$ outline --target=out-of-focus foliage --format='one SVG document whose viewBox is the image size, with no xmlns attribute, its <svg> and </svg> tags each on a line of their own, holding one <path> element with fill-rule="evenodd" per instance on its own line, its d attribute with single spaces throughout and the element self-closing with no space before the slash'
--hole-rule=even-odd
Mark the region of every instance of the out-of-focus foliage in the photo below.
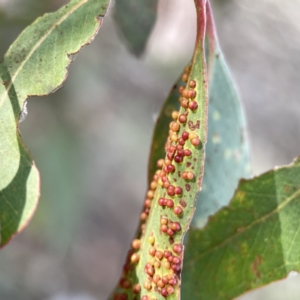
<svg viewBox="0 0 300 300">
<path fill-rule="evenodd" d="M 115 20 L 119 27 L 122 33 L 127 40 L 129 47 L 135 55 L 139 55 L 143 53 L 148 39 L 155 22 L 157 13 L 157 6 L 158 0 L 116 0 L 115 7 Z"/>
</svg>

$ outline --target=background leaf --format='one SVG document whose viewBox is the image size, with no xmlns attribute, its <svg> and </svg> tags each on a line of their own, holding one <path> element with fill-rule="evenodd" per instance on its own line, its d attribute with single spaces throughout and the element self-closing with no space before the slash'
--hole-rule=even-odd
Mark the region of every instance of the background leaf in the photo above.
<svg viewBox="0 0 300 300">
<path fill-rule="evenodd" d="M 135 55 L 141 55 L 144 50 L 149 36 L 154 25 L 156 19 L 157 9 L 158 0 L 126 0 L 128 1 L 120 0 L 116 0 L 115 9 L 115 20 L 119 27 L 122 33 L 128 42 L 130 48 Z"/>
<path fill-rule="evenodd" d="M 228 204 L 241 177 L 242 178 L 248 178 L 251 174 L 251 169 L 249 149 L 245 133 L 246 125 L 242 107 L 233 81 L 231 77 L 217 40 L 212 13 L 209 3 L 207 5 L 207 18 L 206 55 L 208 63 L 209 83 L 209 95 L 208 138 L 206 149 L 205 171 L 202 189 L 197 197 L 197 207 L 192 225 L 196 227 L 200 227 L 204 225 L 208 216 L 217 211 L 220 207 Z"/>
<path fill-rule="evenodd" d="M 207 217 L 215 212 L 222 206 L 226 205 L 232 196 L 241 177 L 249 177 L 251 173 L 250 158 L 248 146 L 245 135 L 245 122 L 241 105 L 239 101 L 237 92 L 228 70 L 219 46 L 214 25 L 213 17 L 209 3 L 207 5 L 207 40 L 206 47 L 209 75 L 209 113 L 208 120 L 209 124 L 208 133 L 208 140 L 206 150 L 205 172 L 202 189 L 198 195 L 197 200 L 197 207 L 192 225 L 197 228 L 201 227 L 207 222 Z M 191 295 L 186 291 L 190 285 L 189 267 L 186 260 L 185 258 L 183 272 L 183 299 L 190 299 Z M 196 256 L 195 245 L 190 241 L 193 237 L 193 231 L 190 231 L 185 251 L 185 257 L 191 258 Z M 195 285 L 194 289 L 198 290 Z"/>
<path fill-rule="evenodd" d="M 211 217 L 205 229 L 191 229 L 187 245 L 191 250 L 185 254 L 185 267 L 189 271 L 184 273 L 185 281 L 183 288 L 183 293 L 187 299 L 231 299 L 250 290 L 286 277 L 291 270 L 300 271 L 300 253 L 298 247 L 300 240 L 299 228 L 300 186 L 300 159 L 298 158 L 292 165 L 266 173 L 253 179 L 241 181 L 230 204 Z"/>
<path fill-rule="evenodd" d="M 21 140 L 17 130 L 18 120 L 25 101 L 29 95 L 39 96 L 48 94 L 59 88 L 67 76 L 67 68 L 73 58 L 67 55 L 77 53 L 82 46 L 91 42 L 98 30 L 102 22 L 101 16 L 105 15 L 109 0 L 98 1 L 94 0 L 74 0 L 55 13 L 47 14 L 37 20 L 23 32 L 8 50 L 0 66 L 0 73 L 2 81 L 0 88 L 0 204 L 1 246 L 5 244 L 27 224 L 35 209 L 39 194 L 39 179 L 38 172 L 33 162 Z"/>
</svg>

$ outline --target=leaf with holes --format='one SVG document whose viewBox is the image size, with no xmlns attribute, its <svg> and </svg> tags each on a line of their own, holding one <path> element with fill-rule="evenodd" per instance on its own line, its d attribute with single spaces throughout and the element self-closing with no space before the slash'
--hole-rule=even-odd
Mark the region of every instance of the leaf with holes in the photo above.
<svg viewBox="0 0 300 300">
<path fill-rule="evenodd" d="M 0 88 L 0 210 L 1 246 L 3 246 L 28 223 L 35 210 L 39 196 L 39 175 L 33 161 L 21 140 L 18 130 L 19 117 L 28 96 L 40 96 L 49 94 L 60 88 L 67 75 L 67 68 L 71 62 L 71 54 L 77 53 L 84 46 L 92 41 L 102 23 L 102 18 L 106 12 L 110 0 L 74 0 L 54 13 L 46 14 L 36 20 L 33 24 L 26 28 L 8 50 L 0 66 L 1 83 Z"/>
<path fill-rule="evenodd" d="M 232 299 L 252 289 L 257 288 L 277 280 L 285 278 L 291 270 L 300 272 L 300 253 L 298 247 L 300 240 L 299 226 L 300 202 L 300 157 L 292 165 L 268 172 L 258 177 L 248 180 L 242 180 L 229 205 L 210 217 L 209 221 L 204 229 L 190 229 L 187 245 L 190 249 L 185 256 L 185 268 L 189 269 L 184 275 L 183 293 L 187 299 L 218 299 L 223 300 Z"/>
</svg>

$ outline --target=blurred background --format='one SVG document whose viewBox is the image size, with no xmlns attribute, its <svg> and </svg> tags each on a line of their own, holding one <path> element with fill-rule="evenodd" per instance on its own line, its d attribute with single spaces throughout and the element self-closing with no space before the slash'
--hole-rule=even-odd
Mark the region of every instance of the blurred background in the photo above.
<svg viewBox="0 0 300 300">
<path fill-rule="evenodd" d="M 128 49 L 124 38 L 120 35 L 112 17 L 114 3 L 110 6 L 108 14 L 98 35 L 93 43 L 83 49 L 69 69 L 69 76 L 62 89 L 47 97 L 28 99 L 28 117 L 20 126 L 23 139 L 30 150 L 40 171 L 42 182 L 40 204 L 29 226 L 6 247 L 0 253 L 0 300 L 86 300 L 105 299 L 118 280 L 127 250 L 134 234 L 146 189 L 146 168 L 154 123 L 161 106 L 171 87 L 192 55 L 195 33 L 195 17 L 193 1 L 179 0 L 160 0 L 157 22 L 149 40 L 145 54 L 139 58 L 134 57 Z M 248 122 L 248 134 L 250 142 L 254 175 L 280 165 L 290 163 L 294 157 L 300 154 L 300 72 L 300 1 L 294 0 L 286 1 L 283 5 L 281 0 L 211 0 L 221 46 L 240 92 Z M 9 46 L 25 26 L 44 13 L 56 10 L 69 1 L 55 0 L 0 0 L 0 53 L 2 57 Z M 294 273 L 291 279 L 277 283 L 249 294 L 241 299 L 299 299 L 300 280 Z"/>
</svg>

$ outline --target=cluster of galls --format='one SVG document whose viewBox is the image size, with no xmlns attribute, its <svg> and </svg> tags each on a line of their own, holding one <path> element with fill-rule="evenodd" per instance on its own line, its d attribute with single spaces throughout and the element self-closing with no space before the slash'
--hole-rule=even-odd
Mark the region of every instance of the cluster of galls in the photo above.
<svg viewBox="0 0 300 300">
<path fill-rule="evenodd" d="M 120 280 L 119 283 L 119 287 L 125 290 L 127 290 L 131 289 L 132 291 L 136 296 L 135 298 L 131 299 L 130 300 L 139 300 L 138 295 L 141 291 L 141 286 L 138 284 L 132 284 L 132 282 L 128 279 L 128 275 L 130 271 L 134 270 L 135 266 L 139 261 L 140 257 L 138 253 L 136 251 L 140 250 L 141 243 L 140 239 L 134 239 L 131 244 L 131 248 L 128 252 L 125 263 L 123 267 L 123 276 Z M 129 300 L 128 296 L 127 293 L 118 293 L 114 296 L 114 300 Z"/>
<path fill-rule="evenodd" d="M 125 263 L 123 267 L 123 278 L 122 276 L 119 282 L 119 287 L 125 290 L 127 290 L 132 289 L 133 293 L 137 295 L 141 292 L 141 287 L 138 283 L 133 285 L 132 283 L 127 277 L 130 271 L 134 270 L 134 265 L 131 264 L 133 263 L 137 263 L 139 260 L 139 254 L 134 252 L 136 251 L 135 250 L 140 248 L 140 240 L 135 238 L 132 242 L 132 247 L 128 252 Z M 113 299 L 116 300 L 129 300 L 127 293 L 119 293 L 115 294 Z M 138 296 L 135 296 L 137 297 L 131 300 L 138 300 Z"/>
<path fill-rule="evenodd" d="M 142 222 L 141 226 L 141 230 L 143 234 L 144 233 L 145 227 L 145 222 L 150 212 L 150 207 L 151 207 L 154 196 L 155 191 L 158 185 L 157 180 L 154 179 L 150 184 L 150 188 L 148 191 L 146 195 L 146 199 L 144 202 L 144 210 L 141 214 L 140 218 Z"/>
<path fill-rule="evenodd" d="M 167 190 L 167 194 L 171 197 L 176 196 L 180 196 L 183 192 L 181 187 L 171 184 L 169 180 L 168 175 L 176 171 L 176 164 L 182 163 L 185 157 L 190 157 L 193 152 L 189 149 L 183 149 L 188 139 L 192 145 L 196 147 L 200 144 L 200 140 L 197 134 L 193 132 L 183 131 L 179 136 L 181 125 L 184 125 L 187 121 L 187 117 L 190 111 L 195 111 L 198 107 L 197 101 L 193 100 L 196 96 L 196 92 L 194 89 L 196 86 L 196 81 L 192 79 L 189 83 L 190 89 L 187 89 L 182 86 L 178 89 L 181 95 L 180 100 L 181 106 L 186 110 L 181 114 L 175 110 L 172 114 L 172 118 L 175 119 L 170 124 L 169 136 L 166 145 L 166 159 L 160 159 L 157 163 L 159 170 L 157 170 L 150 185 L 144 205 L 144 210 L 141 214 L 141 220 L 145 222 L 149 214 L 155 191 L 158 185 Z M 173 208 L 172 199 L 167 199 L 159 198 L 159 205 L 172 208 L 175 214 L 178 215 L 182 213 L 182 208 L 177 206 Z M 191 172 L 183 172 L 181 177 L 185 180 L 192 180 L 195 175 Z M 188 67 L 182 77 L 182 81 L 186 81 L 190 70 Z M 142 223 L 141 228 L 142 232 L 144 232 L 145 227 Z"/>
<path fill-rule="evenodd" d="M 191 80 L 188 85 L 189 89 L 182 86 L 179 87 L 179 93 L 181 94 L 180 101 L 182 108 L 180 113 L 175 110 L 172 114 L 173 121 L 170 124 L 169 136 L 165 146 L 166 152 L 166 158 L 158 160 L 157 165 L 160 169 L 156 171 L 153 180 L 164 189 L 169 197 L 182 196 L 183 190 L 181 186 L 176 186 L 177 179 L 173 178 L 174 183 L 170 182 L 170 177 L 168 175 L 176 172 L 177 166 L 183 162 L 185 157 L 190 157 L 193 152 L 189 149 L 184 147 L 188 140 L 192 146 L 197 147 L 200 143 L 200 138 L 193 130 L 189 132 L 185 130 L 180 130 L 182 126 L 186 124 L 190 111 L 195 111 L 198 107 L 197 101 L 193 100 L 196 96 L 196 91 L 194 90 L 196 86 L 196 80 Z M 175 205 L 174 200 L 166 197 L 162 197 L 158 199 L 158 204 L 163 207 L 172 209 L 175 215 L 180 215 L 183 213 L 183 209 L 180 205 Z M 190 171 L 177 172 L 185 181 L 194 180 L 194 173 Z M 166 229 L 166 224 L 162 224 L 161 228 L 161 232 L 164 232 L 171 236 L 177 231 L 171 228 Z M 188 67 L 182 77 L 183 82 L 187 82 L 190 70 Z M 175 228 L 176 221 L 172 226 Z"/>
<path fill-rule="evenodd" d="M 141 245 L 141 241 L 138 239 L 134 239 L 132 242 L 131 249 L 129 250 L 123 270 L 124 277 L 121 278 L 119 284 L 120 287 L 125 290 L 132 289 L 132 292 L 137 295 L 141 292 L 141 285 L 137 284 L 132 285 L 131 281 L 126 277 L 131 270 L 134 269 L 134 265 L 138 263 L 140 258 L 138 251 Z M 141 227 L 142 234 L 144 234 L 145 226 L 145 222 L 149 214 L 151 205 L 154 197 L 154 193 L 157 187 L 157 181 L 153 180 L 150 185 L 150 189 L 148 190 L 146 199 L 144 203 L 144 211 L 142 212 L 140 217 L 142 222 Z M 127 300 L 129 296 L 125 293 L 119 293 L 114 296 L 114 300 Z M 148 299 L 148 295 L 143 297 L 146 297 L 144 300 Z M 153 242 L 154 244 L 154 239 Z"/>
<path fill-rule="evenodd" d="M 148 239 L 148 242 L 151 246 L 149 250 L 149 254 L 152 258 L 146 264 L 144 268 L 145 273 L 148 275 L 148 279 L 143 283 L 143 287 L 148 291 L 153 289 L 164 297 L 166 297 L 175 292 L 175 286 L 178 282 L 178 274 L 181 270 L 183 245 L 179 244 L 174 244 L 172 248 L 173 251 L 165 250 L 165 251 L 156 249 L 155 244 L 155 238 L 152 234 Z M 131 281 L 127 277 L 122 277 L 118 283 L 121 288 L 126 290 L 131 289 L 134 294 L 137 295 L 142 291 L 140 284 L 136 284 L 132 285 Z M 133 253 L 133 249 L 140 249 L 140 239 L 134 239 L 132 242 L 132 248 L 129 252 L 131 262 L 139 262 L 135 260 L 137 253 Z M 127 293 L 119 293 L 114 296 L 114 300 L 129 300 Z M 167 270 L 174 271 L 163 276 L 156 274 L 161 267 Z M 181 229 L 178 222 L 169 223 L 175 231 Z M 162 218 L 162 226 L 167 225 L 166 218 Z M 143 300 L 150 300 L 148 296 L 145 295 L 140 298 Z M 124 270 L 125 275 L 127 270 Z M 139 299 L 137 297 L 133 299 Z"/>
<path fill-rule="evenodd" d="M 157 250 L 154 244 L 153 236 L 149 236 L 148 242 L 153 246 L 149 249 L 149 253 L 152 257 L 149 262 L 146 263 L 144 269 L 145 273 L 148 275 L 148 279 L 143 283 L 143 287 L 148 291 L 152 289 L 159 293 L 164 297 L 174 293 L 175 289 L 175 286 L 178 282 L 178 274 L 181 270 L 182 258 L 181 254 L 184 247 L 180 244 L 174 244 L 172 248 L 173 252 L 168 250 Z M 159 270 L 161 266 L 166 270 L 172 270 L 173 272 L 160 276 L 157 271 Z M 180 231 L 180 225 L 177 223 L 179 226 Z"/>
<path fill-rule="evenodd" d="M 198 107 L 197 101 L 193 100 L 196 96 L 196 91 L 194 90 L 196 83 L 193 79 L 189 84 L 190 90 L 180 86 L 179 91 L 182 96 L 180 100 L 181 105 L 184 109 L 183 114 L 176 111 L 172 113 L 173 120 L 170 124 L 169 136 L 166 145 L 166 158 L 158 160 L 157 165 L 159 167 L 154 176 L 152 184 L 155 183 L 167 191 L 165 194 L 157 200 L 160 207 L 172 209 L 175 215 L 179 216 L 183 214 L 183 207 L 175 203 L 175 197 L 179 197 L 183 195 L 183 190 L 181 186 L 176 185 L 177 180 L 172 176 L 168 176 L 176 171 L 177 165 L 182 163 L 185 157 L 191 157 L 192 151 L 184 147 L 189 140 L 191 145 L 196 147 L 200 144 L 200 140 L 198 136 L 195 132 L 189 132 L 180 128 L 187 122 L 189 111 L 195 111 Z M 172 249 L 173 251 L 157 249 L 154 244 L 155 237 L 151 236 L 147 239 L 151 245 L 148 252 L 149 256 L 151 257 L 144 267 L 144 272 L 148 275 L 148 279 L 143 283 L 143 287 L 148 291 L 153 290 L 165 297 L 175 292 L 175 286 L 178 282 L 182 263 L 182 245 L 178 244 L 173 245 Z M 179 222 L 173 221 L 163 216 L 160 220 L 160 232 L 167 234 L 174 243 L 173 236 L 182 229 Z M 194 180 L 194 173 L 189 170 L 177 173 L 186 181 Z M 145 200 L 145 207 L 150 207 L 151 202 Z M 167 272 L 159 272 L 159 268 L 164 268 Z M 187 80 L 188 75 L 184 74 L 182 79 Z"/>
<path fill-rule="evenodd" d="M 175 233 L 180 231 L 181 230 L 181 226 L 179 222 L 174 222 L 164 217 L 162 217 L 160 221 L 160 231 L 165 233 L 170 236 L 173 236 Z M 182 208 L 179 206 L 178 206 L 173 209 L 175 210 L 177 214 L 181 214 L 182 212 Z M 166 200 L 165 198 L 164 200 Z"/>
<path fill-rule="evenodd" d="M 114 296 L 114 300 L 139 300 L 138 295 L 141 291 L 141 286 L 138 284 L 136 284 L 132 285 L 130 281 L 126 278 L 121 278 L 119 282 L 119 286 L 124 289 L 127 290 L 131 288 L 132 288 L 133 293 L 136 295 L 133 299 L 129 299 L 128 295 L 125 293 L 119 293 Z"/>
<path fill-rule="evenodd" d="M 142 222 L 141 226 L 142 236 L 145 232 L 145 221 L 147 220 L 157 187 L 161 186 L 169 197 L 164 196 L 158 199 L 158 203 L 161 207 L 171 209 L 176 216 L 182 215 L 184 206 L 176 205 L 171 197 L 180 197 L 183 193 L 182 187 L 178 186 L 175 178 L 173 185 L 170 181 L 169 175 L 176 171 L 176 165 L 182 163 L 185 157 L 190 157 L 192 153 L 191 149 L 183 148 L 188 140 L 192 146 L 197 147 L 201 142 L 197 134 L 191 128 L 191 132 L 185 131 L 179 134 L 181 127 L 186 124 L 190 111 L 194 112 L 198 108 L 198 104 L 194 99 L 196 96 L 195 86 L 196 88 L 196 81 L 192 80 L 188 84 L 189 88 L 179 87 L 181 109 L 182 113 L 175 111 L 172 114 L 173 121 L 170 124 L 169 134 L 167 142 L 165 146 L 166 152 L 166 159 L 160 159 L 157 163 L 159 170 L 157 170 L 150 185 L 144 204 L 144 209 L 140 217 Z M 183 246 L 180 244 L 175 244 L 171 247 L 173 251 L 156 249 L 155 245 L 155 239 L 152 234 L 147 240 L 151 244 L 148 253 L 151 257 L 144 267 L 144 271 L 148 275 L 148 279 L 143 283 L 143 287 L 148 291 L 153 290 L 165 297 L 175 292 L 175 286 L 178 282 L 182 263 L 182 254 Z M 132 247 L 128 254 L 126 262 L 124 266 L 124 275 L 126 276 L 133 266 L 131 265 L 138 263 L 140 258 L 138 251 L 142 242 L 138 239 L 132 240 Z M 160 232 L 167 234 L 174 241 L 173 237 L 177 232 L 181 231 L 181 227 L 180 223 L 169 220 L 163 216 L 160 221 Z M 141 286 L 138 284 L 132 284 L 128 278 L 124 277 L 119 282 L 120 287 L 124 289 L 132 289 L 132 292 L 137 295 L 141 293 Z M 177 172 L 185 181 L 194 180 L 194 173 L 190 171 Z M 128 297 L 126 293 L 115 294 L 114 300 L 127 300 Z M 183 82 L 187 82 L 190 70 L 188 67 L 182 77 Z M 165 270 L 171 271 L 163 276 L 158 275 L 158 271 L 161 267 Z M 149 296 L 143 295 L 141 300 L 150 300 Z"/>
</svg>

